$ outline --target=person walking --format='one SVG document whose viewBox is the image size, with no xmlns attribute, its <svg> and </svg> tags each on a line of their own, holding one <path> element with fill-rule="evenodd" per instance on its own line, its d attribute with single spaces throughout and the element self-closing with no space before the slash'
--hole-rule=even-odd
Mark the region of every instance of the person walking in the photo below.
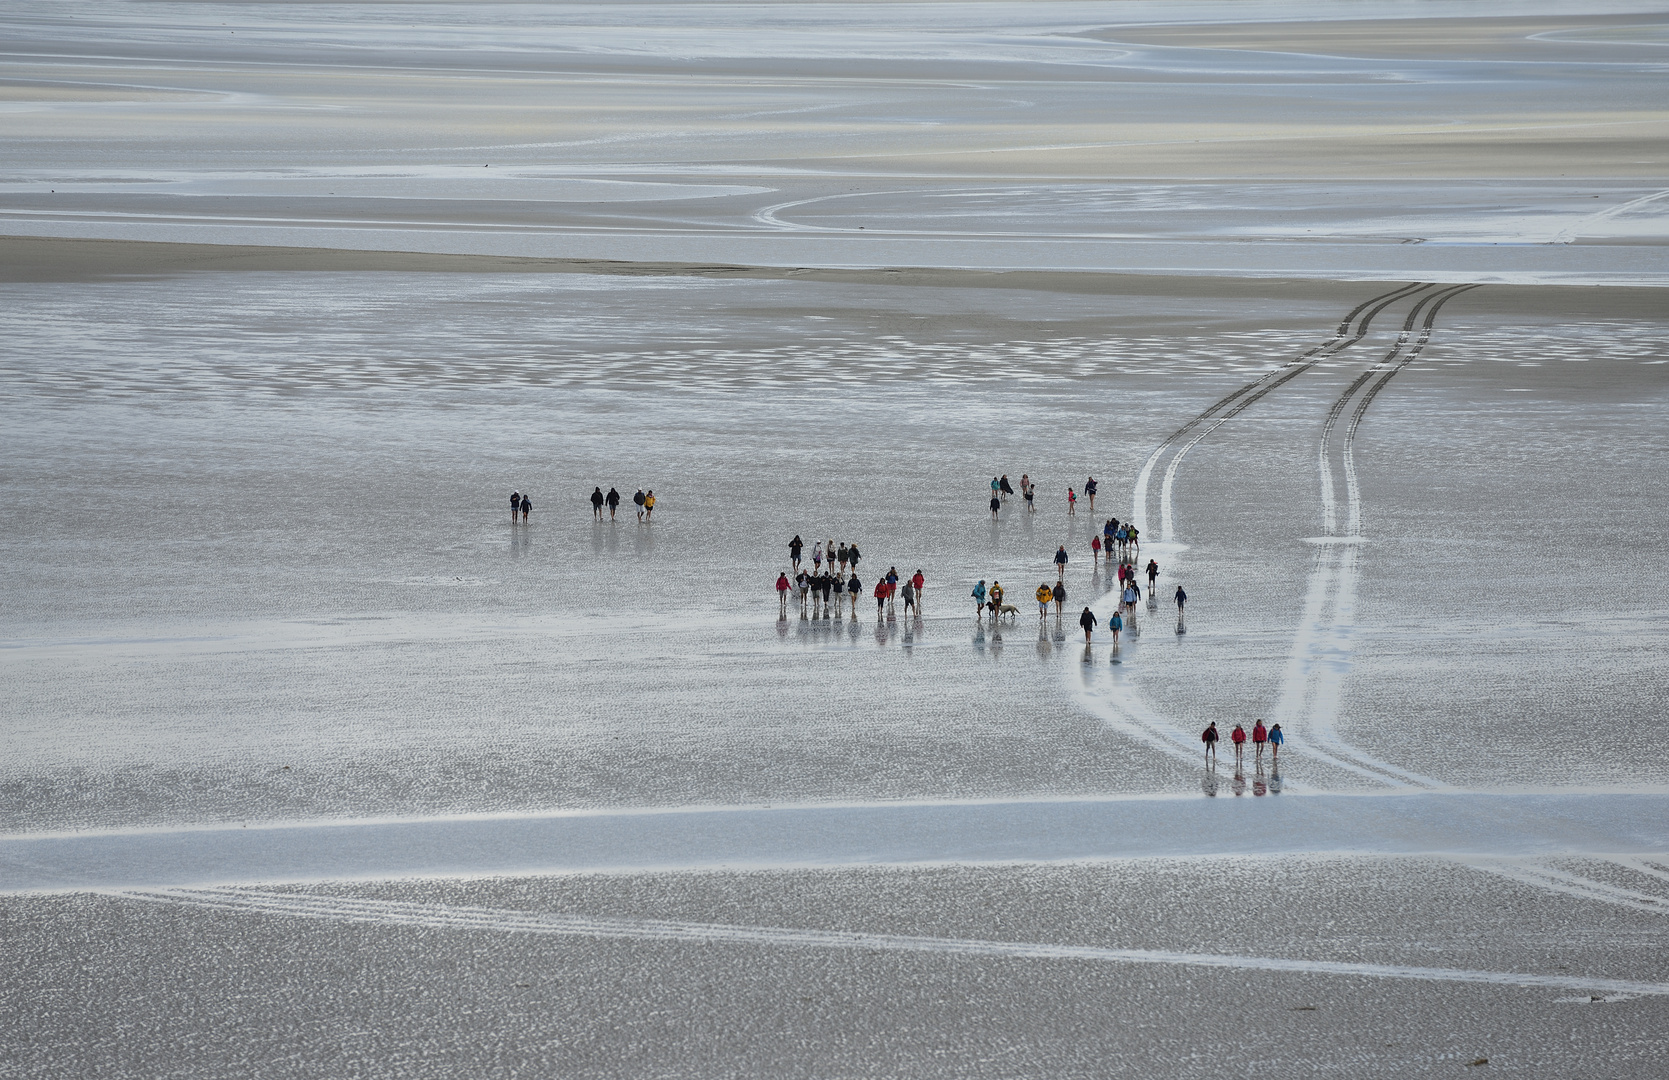
<svg viewBox="0 0 1669 1080">
<path fill-rule="evenodd" d="M 1092 554 L 1092 563 L 1095 567 L 1099 567 L 1102 553 L 1102 546 L 1099 534 L 1092 534 L 1091 546 Z"/>
<path fill-rule="evenodd" d="M 1056 609 L 1057 621 L 1061 618 L 1063 605 L 1067 597 L 1066 588 L 1063 581 L 1058 580 L 1052 589 L 1052 598 Z"/>
<path fill-rule="evenodd" d="M 1078 622 L 1085 634 L 1086 645 L 1092 641 L 1092 633 L 1098 622 L 1090 607 L 1084 606 Z"/>
<path fill-rule="evenodd" d="M 789 550 L 791 558 L 791 566 L 794 570 L 798 571 L 800 565 L 803 546 L 803 542 L 797 533 L 789 544 Z"/>
<path fill-rule="evenodd" d="M 1001 483 L 999 477 L 993 476 L 989 485 L 993 501 L 1000 501 L 1001 493 Z"/>
<path fill-rule="evenodd" d="M 1115 610 L 1108 620 L 1108 627 L 1112 635 L 1115 648 L 1118 646 L 1120 634 L 1124 626 L 1124 622 L 1122 616 Z"/>
<path fill-rule="evenodd" d="M 1133 583 L 1126 585 L 1121 595 L 1121 600 L 1124 610 L 1130 610 L 1134 608 L 1137 599 Z"/>
<path fill-rule="evenodd" d="M 990 609 L 993 615 L 994 623 L 1001 615 L 1001 609 L 1005 592 L 999 581 L 993 580 L 988 592 Z"/>
<path fill-rule="evenodd" d="M 1035 513 L 1035 484 L 1031 483 L 1027 475 L 1023 474 L 1021 482 L 1021 489 L 1022 495 L 1026 503 L 1028 513 Z"/>
<path fill-rule="evenodd" d="M 878 579 L 874 590 L 874 594 L 877 604 L 877 617 L 878 621 L 882 618 L 888 595 L 887 580 L 883 577 Z"/>
<path fill-rule="evenodd" d="M 834 617 L 839 618 L 843 607 L 844 580 L 840 573 L 835 572 L 835 567 L 831 565 L 825 575 L 830 583 L 830 587 L 828 591 L 832 591 L 833 596 L 831 613 Z"/>
<path fill-rule="evenodd" d="M 856 604 L 862 589 L 861 582 L 855 571 L 847 581 L 847 591 L 850 598 L 851 618 L 856 619 Z"/>
<path fill-rule="evenodd" d="M 1208 764 L 1216 763 L 1216 745 L 1219 740 L 1216 722 L 1211 721 L 1200 737 L 1205 745 L 1205 754 Z"/>
<path fill-rule="evenodd" d="M 901 589 L 905 610 L 907 619 L 912 613 L 916 603 L 916 593 L 913 584 L 907 579 L 903 584 Z"/>
<path fill-rule="evenodd" d="M 1077 499 L 1077 495 L 1073 488 L 1069 487 L 1068 492 L 1068 510 L 1069 516 L 1075 516 L 1075 510 Z"/>
<path fill-rule="evenodd" d="M 1087 498 L 1090 511 L 1093 515 L 1094 509 L 1094 502 L 1098 487 L 1097 482 L 1093 476 L 1089 476 L 1084 487 L 1084 493 Z"/>
<path fill-rule="evenodd" d="M 1139 529 L 1133 524 L 1127 525 L 1127 535 L 1128 545 L 1135 555 L 1139 557 Z"/>
<path fill-rule="evenodd" d="M 617 509 L 621 501 L 620 493 L 612 487 L 605 497 L 605 501 L 609 511 L 609 521 L 615 520 Z"/>
<path fill-rule="evenodd" d="M 1272 766 L 1278 765 L 1278 752 L 1284 743 L 1284 736 L 1280 723 L 1276 723 L 1269 729 L 1268 740 L 1270 745 L 1272 760 Z"/>
<path fill-rule="evenodd" d="M 1064 579 L 1064 571 L 1069 561 L 1069 556 L 1064 544 L 1059 546 L 1053 560 L 1057 570 L 1057 575 L 1058 579 Z"/>
<path fill-rule="evenodd" d="M 1243 753 L 1244 745 L 1247 739 L 1247 734 L 1242 725 L 1237 723 L 1231 733 L 1231 740 L 1234 746 L 1236 767 L 1237 771 L 1243 766 Z"/>
<path fill-rule="evenodd" d="M 910 581 L 915 591 L 918 614 L 922 608 L 922 595 L 925 579 L 923 572 L 919 568 L 911 577 Z"/>
<path fill-rule="evenodd" d="M 830 570 L 820 574 L 820 583 L 822 604 L 825 619 L 833 616 L 831 608 L 831 596 L 838 578 Z"/>
<path fill-rule="evenodd" d="M 640 522 L 644 519 L 644 507 L 646 496 L 641 486 L 633 496 L 633 501 L 635 505 L 637 518 Z"/>
<path fill-rule="evenodd" d="M 520 494 L 519 490 L 515 490 L 510 497 L 511 510 L 512 520 L 514 521 L 520 505 Z"/>
<path fill-rule="evenodd" d="M 532 504 L 529 496 L 524 493 L 521 498 L 520 503 L 520 510 L 523 523 L 527 520 Z"/>
<path fill-rule="evenodd" d="M 999 491 L 1002 501 L 1006 502 L 1009 497 L 1015 493 L 1006 474 L 1000 476 Z"/>
<path fill-rule="evenodd" d="M 795 575 L 795 582 L 798 594 L 802 618 L 806 613 L 810 582 L 809 576 L 803 568 Z"/>
<path fill-rule="evenodd" d="M 990 500 L 989 505 L 993 521 L 998 519 L 1000 507 L 1000 498 L 994 493 Z"/>
<path fill-rule="evenodd" d="M 1146 568 L 1146 575 L 1150 583 L 1149 593 L 1153 595 L 1154 602 L 1156 602 L 1156 592 L 1155 588 L 1157 576 L 1159 575 L 1159 566 L 1155 560 L 1151 559 Z"/>
<path fill-rule="evenodd" d="M 590 496 L 590 501 L 593 507 L 594 515 L 594 519 L 600 521 L 602 518 L 602 510 L 605 499 L 599 485 Z"/>
<path fill-rule="evenodd" d="M 980 579 L 973 588 L 971 595 L 976 605 L 976 619 L 982 619 L 987 600 L 987 591 L 984 579 Z"/>
<path fill-rule="evenodd" d="M 645 521 L 652 521 L 653 511 L 656 505 L 656 498 L 652 488 L 646 492 L 645 499 Z"/>
<path fill-rule="evenodd" d="M 1053 599 L 1053 589 L 1046 581 L 1039 585 L 1035 595 L 1039 605 L 1040 623 L 1046 620 L 1049 605 Z"/>
<path fill-rule="evenodd" d="M 1268 737 L 1268 733 L 1261 718 L 1255 721 L 1251 734 L 1254 750 L 1254 758 L 1256 766 L 1261 768 L 1263 754 Z"/>
<path fill-rule="evenodd" d="M 1173 599 L 1178 609 L 1179 619 L 1183 616 L 1187 599 L 1187 595 L 1180 583 L 1175 590 Z"/>
<path fill-rule="evenodd" d="M 788 593 L 790 588 L 790 582 L 786 573 L 780 573 L 775 586 L 779 596 L 779 618 L 786 618 Z"/>
<path fill-rule="evenodd" d="M 823 546 L 821 542 L 814 543 L 812 554 L 812 560 L 814 569 L 814 573 L 820 572 L 823 560 Z"/>
<path fill-rule="evenodd" d="M 854 573 L 857 571 L 860 557 L 860 552 L 857 544 L 854 542 L 849 545 L 848 553 L 851 567 Z"/>
<path fill-rule="evenodd" d="M 837 550 L 837 554 L 840 573 L 844 575 L 847 571 L 847 565 L 849 560 L 850 548 L 846 543 L 842 542 Z"/>
</svg>

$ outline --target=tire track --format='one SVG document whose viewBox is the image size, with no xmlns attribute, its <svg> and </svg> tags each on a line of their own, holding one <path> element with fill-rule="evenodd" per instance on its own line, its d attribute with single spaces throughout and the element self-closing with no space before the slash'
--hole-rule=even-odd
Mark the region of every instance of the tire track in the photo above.
<svg viewBox="0 0 1669 1080">
<path fill-rule="evenodd" d="M 1374 318 L 1398 300 L 1430 288 L 1430 284 L 1415 282 L 1379 295 L 1361 303 L 1344 317 L 1332 338 L 1300 355 L 1281 367 L 1233 391 L 1185 423 L 1154 449 L 1138 474 L 1133 500 L 1132 519 L 1141 533 L 1146 534 L 1148 493 L 1153 472 L 1168 450 L 1188 440 L 1172 457 L 1164 473 L 1160 498 L 1161 542 L 1174 543 L 1172 500 L 1175 476 L 1181 461 L 1192 448 L 1223 423 L 1237 415 L 1269 393 L 1328 358 L 1360 342 L 1368 333 Z"/>
<path fill-rule="evenodd" d="M 1358 774 L 1395 787 L 1445 788 L 1445 783 L 1367 754 L 1346 742 L 1337 732 L 1344 680 L 1349 670 L 1355 638 L 1355 601 L 1361 539 L 1361 492 L 1354 464 L 1354 437 L 1366 410 L 1391 379 L 1421 355 L 1428 342 L 1440 310 L 1450 299 L 1478 286 L 1461 284 L 1421 298 L 1410 311 L 1395 342 L 1381 359 L 1361 373 L 1332 404 L 1324 422 L 1318 455 L 1324 531 L 1307 586 L 1305 603 L 1274 713 L 1285 729 L 1298 730 L 1330 760 Z M 1346 492 L 1348 523 L 1342 536 L 1338 530 L 1334 457 L 1338 456 Z M 1349 413 L 1341 446 L 1335 449 L 1335 436 L 1340 420 Z"/>
<path fill-rule="evenodd" d="M 1669 984 L 1643 981 L 1316 960 L 903 935 L 569 915 L 225 888 L 215 889 L 130 890 L 113 894 L 127 899 L 240 913 L 449 930 L 502 932 L 587 938 L 761 947 L 833 949 L 847 951 L 936 954 L 970 958 L 1045 960 L 1181 967 L 1482 984 L 1505 988 L 1595 991 L 1647 996 L 1669 996 Z"/>
</svg>

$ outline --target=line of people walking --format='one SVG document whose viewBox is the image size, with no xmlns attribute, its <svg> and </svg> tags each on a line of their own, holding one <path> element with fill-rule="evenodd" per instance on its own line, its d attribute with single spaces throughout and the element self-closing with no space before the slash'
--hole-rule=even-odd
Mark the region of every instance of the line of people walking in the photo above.
<svg viewBox="0 0 1669 1080">
<path fill-rule="evenodd" d="M 593 508 L 594 520 L 603 521 L 605 506 L 607 511 L 607 520 L 614 521 L 619 507 L 623 500 L 617 489 L 611 487 L 605 495 L 599 485 L 594 490 L 589 500 Z M 639 487 L 632 498 L 638 521 L 651 521 L 656 502 L 656 498 L 652 489 L 646 490 Z"/>
<path fill-rule="evenodd" d="M 1269 747 L 1272 763 L 1278 763 L 1278 754 L 1285 740 L 1279 722 L 1267 728 L 1261 718 L 1256 720 L 1250 734 L 1246 731 L 1242 724 L 1236 723 L 1230 735 L 1230 740 L 1234 748 L 1236 769 L 1243 767 L 1245 744 L 1250 741 L 1254 747 L 1255 763 L 1261 767 L 1265 747 Z M 1215 767 L 1217 760 L 1217 745 L 1220 739 L 1216 721 L 1211 721 L 1202 733 L 1201 740 L 1204 745 L 1205 760 L 1208 767 Z"/>
</svg>

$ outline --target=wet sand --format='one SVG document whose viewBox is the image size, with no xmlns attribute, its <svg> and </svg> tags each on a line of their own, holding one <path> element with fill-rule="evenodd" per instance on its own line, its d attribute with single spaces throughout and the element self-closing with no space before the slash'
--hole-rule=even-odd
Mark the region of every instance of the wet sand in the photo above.
<svg viewBox="0 0 1669 1080">
<path fill-rule="evenodd" d="M 1486 19 L 1470 4 L 1372 7 L 1345 23 L 1287 4 L 673 6 L 83 5 L 8 13 L 0 222 L 1 587 L 0 948 L 0 1072 L 21 1076 L 1073 1076 L 1323 1072 L 1657 1076 L 1665 1046 L 1665 710 L 1669 473 L 1656 466 L 1669 409 L 1661 11 L 1535 3 Z M 866 584 L 889 565 L 927 573 L 925 611 L 778 612 L 771 585 L 794 535 L 862 543 Z M 1109 513 L 1138 522 L 1161 577 L 1119 642 L 1081 639 L 1072 609 L 1114 610 L 1110 569 L 1090 566 L 1088 536 Z M 1198 729 L 1261 717 L 1285 726 L 1281 771 L 1201 765 Z M 657 491 L 655 521 L 590 519 L 591 485 Z M 1069 547 L 1067 618 L 1039 620 L 1029 593 Z M 984 508 L 991 474 L 1039 480 L 1039 512 Z M 975 623 L 968 591 L 1000 577 L 1018 616 Z M 1094 473 L 1101 495 L 1069 518 L 1064 491 Z M 527 522 L 504 516 L 511 487 L 534 499 Z"/>
</svg>

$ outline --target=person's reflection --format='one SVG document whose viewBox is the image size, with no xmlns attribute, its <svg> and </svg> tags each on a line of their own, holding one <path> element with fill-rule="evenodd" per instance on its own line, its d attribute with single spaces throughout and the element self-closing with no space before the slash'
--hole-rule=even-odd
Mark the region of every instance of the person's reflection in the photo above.
<svg viewBox="0 0 1669 1080">
<path fill-rule="evenodd" d="M 1231 789 L 1234 796 L 1238 797 L 1243 796 L 1246 790 L 1246 782 L 1243 773 L 1237 769 L 1232 776 L 1231 785 Z"/>
<path fill-rule="evenodd" d="M 1214 769 L 1208 768 L 1204 772 L 1202 778 L 1202 789 L 1205 795 L 1209 797 L 1216 797 L 1218 793 L 1218 780 Z"/>
<path fill-rule="evenodd" d="M 1262 767 L 1260 762 L 1255 772 L 1252 783 L 1252 791 L 1254 796 L 1265 796 L 1267 789 L 1267 785 Z"/>
<path fill-rule="evenodd" d="M 1178 636 L 1182 636 L 1187 632 L 1184 619 L 1179 616 L 1174 633 Z"/>
<path fill-rule="evenodd" d="M 607 551 L 612 555 L 618 553 L 619 543 L 619 537 L 614 522 L 610 521 L 607 525 L 606 540 Z"/>
<path fill-rule="evenodd" d="M 1093 664 L 1094 660 L 1093 647 L 1090 643 L 1086 643 L 1084 647 L 1082 661 L 1085 665 Z"/>
<path fill-rule="evenodd" d="M 788 628 L 789 624 L 787 618 L 783 617 L 778 619 L 776 623 L 777 631 L 780 639 L 786 639 L 788 632 Z"/>
<path fill-rule="evenodd" d="M 1273 768 L 1270 773 L 1268 787 L 1270 794 L 1275 795 L 1279 795 L 1282 791 L 1282 778 L 1278 768 Z"/>
<path fill-rule="evenodd" d="M 602 554 L 604 543 L 602 522 L 594 519 L 592 524 L 591 535 L 591 544 L 594 554 Z"/>
<path fill-rule="evenodd" d="M 1001 630 L 1000 625 L 993 625 L 993 631 L 990 643 L 991 647 L 990 651 L 991 655 L 994 660 L 1000 658 L 1004 642 Z"/>
<path fill-rule="evenodd" d="M 983 623 L 978 623 L 976 626 L 972 642 L 976 650 L 983 652 L 986 647 L 986 640 L 985 627 Z"/>
<path fill-rule="evenodd" d="M 1046 659 L 1052 654 L 1052 645 L 1049 639 L 1046 622 L 1040 620 L 1036 647 L 1039 659 Z"/>
</svg>

